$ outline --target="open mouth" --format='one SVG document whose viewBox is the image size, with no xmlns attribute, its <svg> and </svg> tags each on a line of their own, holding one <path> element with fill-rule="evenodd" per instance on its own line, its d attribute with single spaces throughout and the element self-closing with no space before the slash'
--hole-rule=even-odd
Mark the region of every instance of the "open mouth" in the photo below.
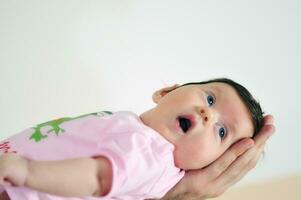
<svg viewBox="0 0 301 200">
<path fill-rule="evenodd" d="M 177 118 L 179 122 L 179 125 L 183 132 L 186 133 L 191 128 L 193 124 L 192 125 L 192 120 L 186 117 L 181 116 Z"/>
</svg>

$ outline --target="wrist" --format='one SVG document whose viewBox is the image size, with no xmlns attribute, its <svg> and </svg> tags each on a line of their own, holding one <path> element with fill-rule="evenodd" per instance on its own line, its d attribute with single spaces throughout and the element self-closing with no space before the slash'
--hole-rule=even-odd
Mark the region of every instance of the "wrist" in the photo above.
<svg viewBox="0 0 301 200">
<path fill-rule="evenodd" d="M 4 159 L 3 162 L 5 165 L 5 169 L 4 167 L 6 181 L 9 182 L 10 185 L 17 186 L 24 186 L 27 178 L 28 170 L 28 160 L 25 158 L 17 154 L 12 153 L 3 156 Z"/>
</svg>

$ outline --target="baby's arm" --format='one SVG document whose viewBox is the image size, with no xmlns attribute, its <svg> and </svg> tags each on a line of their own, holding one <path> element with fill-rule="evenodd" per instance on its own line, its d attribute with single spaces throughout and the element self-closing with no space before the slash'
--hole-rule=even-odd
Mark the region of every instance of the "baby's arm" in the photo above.
<svg viewBox="0 0 301 200">
<path fill-rule="evenodd" d="M 112 180 L 112 171 L 110 163 L 105 157 L 91 158 L 79 158 L 57 161 L 40 161 L 28 160 L 15 154 L 8 154 L 0 157 L 0 184 L 4 185 L 25 186 L 40 191 L 56 195 L 69 197 L 98 196 L 102 196 L 108 193 L 110 189 Z"/>
</svg>

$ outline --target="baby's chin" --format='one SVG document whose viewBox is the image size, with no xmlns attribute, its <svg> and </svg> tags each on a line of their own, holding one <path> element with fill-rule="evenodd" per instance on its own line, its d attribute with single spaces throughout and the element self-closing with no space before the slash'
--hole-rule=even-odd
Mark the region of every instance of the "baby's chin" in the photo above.
<svg viewBox="0 0 301 200">
<path fill-rule="evenodd" d="M 175 166 L 179 168 L 186 171 L 191 170 L 196 170 L 204 168 L 210 164 L 206 165 L 201 165 L 189 164 L 185 163 L 187 164 L 177 164 L 176 162 Z"/>
</svg>

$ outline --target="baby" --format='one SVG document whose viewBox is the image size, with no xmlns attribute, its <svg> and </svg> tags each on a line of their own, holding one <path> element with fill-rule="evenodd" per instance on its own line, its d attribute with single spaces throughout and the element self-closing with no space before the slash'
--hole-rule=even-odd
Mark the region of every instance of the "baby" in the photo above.
<svg viewBox="0 0 301 200">
<path fill-rule="evenodd" d="M 15 135 L 0 143 L 0 183 L 2 187 L 2 196 L 14 200 L 24 199 L 37 200 L 41 199 L 60 200 L 64 199 L 75 200 L 117 199 L 130 200 L 161 198 L 184 176 L 186 170 L 200 169 L 210 164 L 222 154 L 234 143 L 243 138 L 255 136 L 262 126 L 262 111 L 260 105 L 244 87 L 229 79 L 222 78 L 203 82 L 195 82 L 164 88 L 154 93 L 153 101 L 158 105 L 138 116 L 131 112 L 106 112 L 94 113 L 74 118 L 63 118 L 41 124 Z"/>
</svg>

